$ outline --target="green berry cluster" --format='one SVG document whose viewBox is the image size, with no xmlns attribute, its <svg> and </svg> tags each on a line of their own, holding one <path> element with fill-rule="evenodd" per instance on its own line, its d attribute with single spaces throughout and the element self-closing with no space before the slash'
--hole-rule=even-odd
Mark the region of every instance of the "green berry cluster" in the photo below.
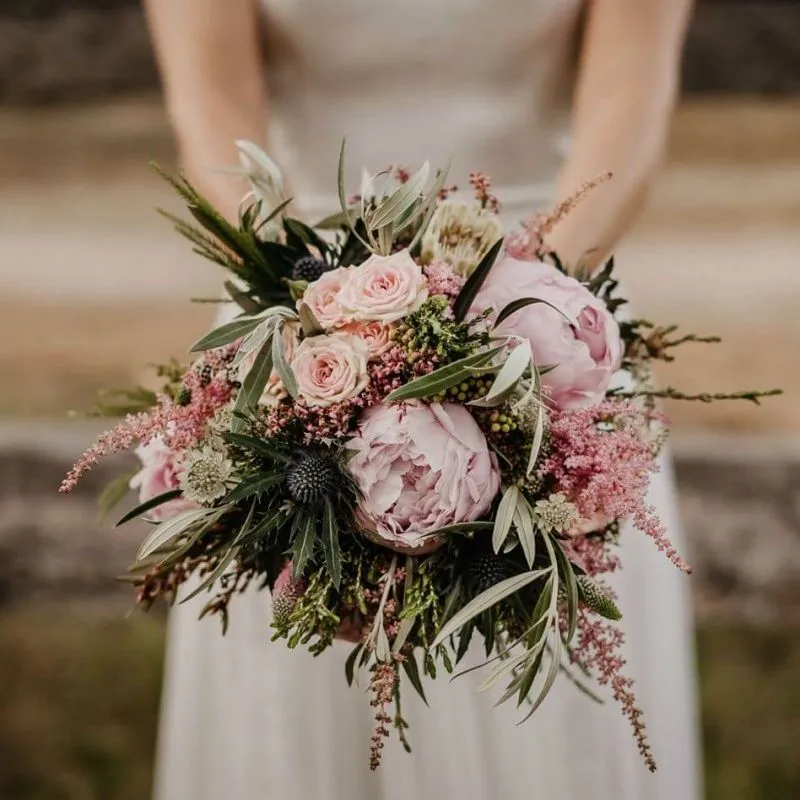
<svg viewBox="0 0 800 800">
<path fill-rule="evenodd" d="M 478 348 L 486 344 L 489 338 L 485 332 L 475 328 L 471 322 L 456 322 L 452 317 L 447 298 L 437 295 L 428 299 L 420 308 L 398 324 L 393 339 L 410 353 L 421 351 L 435 353 L 439 360 L 446 363 L 458 360 L 472 354 Z"/>
<path fill-rule="evenodd" d="M 480 377 L 470 377 L 457 384 L 435 395 L 430 398 L 431 402 L 443 403 L 444 402 L 453 402 L 466 403 L 480 398 L 486 395 L 491 385 L 491 381 Z"/>
</svg>

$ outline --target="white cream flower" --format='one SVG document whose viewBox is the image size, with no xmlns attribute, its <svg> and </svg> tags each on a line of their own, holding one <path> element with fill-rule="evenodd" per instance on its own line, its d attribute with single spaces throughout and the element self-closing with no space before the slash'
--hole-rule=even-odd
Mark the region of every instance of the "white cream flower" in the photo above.
<svg viewBox="0 0 800 800">
<path fill-rule="evenodd" d="M 228 492 L 228 485 L 233 469 L 232 463 L 226 456 L 224 452 L 206 445 L 201 448 L 189 451 L 183 464 L 180 476 L 180 487 L 185 498 L 204 505 L 210 505 Z"/>
<path fill-rule="evenodd" d="M 547 499 L 537 501 L 534 506 L 538 525 L 542 530 L 562 532 L 569 530 L 579 518 L 579 514 L 575 505 L 566 499 L 565 495 L 559 493 L 550 495 Z"/>
<path fill-rule="evenodd" d="M 449 264 L 460 276 L 468 276 L 492 246 L 502 235 L 502 226 L 498 217 L 494 214 L 473 204 L 460 203 L 448 201 L 440 203 L 422 240 L 422 258 L 425 263 L 441 260 Z"/>
</svg>

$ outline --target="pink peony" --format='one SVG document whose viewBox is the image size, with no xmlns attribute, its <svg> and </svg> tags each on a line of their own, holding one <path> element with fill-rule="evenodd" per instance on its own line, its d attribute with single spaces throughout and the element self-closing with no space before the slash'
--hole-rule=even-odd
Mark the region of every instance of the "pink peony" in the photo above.
<svg viewBox="0 0 800 800">
<path fill-rule="evenodd" d="M 497 462 L 476 422 L 463 406 L 455 404 L 426 404 L 412 402 L 400 405 L 380 405 L 371 407 L 363 416 L 357 434 L 347 445 L 354 453 L 349 465 L 362 493 L 359 511 L 362 522 L 378 542 L 401 552 L 420 552 L 432 543 L 425 534 L 443 526 L 478 519 L 488 511 L 499 489 L 500 477 Z"/>
<path fill-rule="evenodd" d="M 525 336 L 530 342 L 535 362 L 541 366 L 558 365 L 541 378 L 551 400 L 560 408 L 577 408 L 601 402 L 621 361 L 622 345 L 618 324 L 601 300 L 575 279 L 565 275 L 553 266 L 544 263 L 519 261 L 506 256 L 493 267 L 473 306 L 476 313 L 491 307 L 497 313 L 511 301 L 527 297 L 539 298 L 552 304 L 566 316 L 544 304 L 531 305 L 514 314 L 500 326 L 500 331 Z"/>
<path fill-rule="evenodd" d="M 297 348 L 291 361 L 291 367 L 296 377 L 299 394 L 309 406 L 329 406 L 346 400 L 360 393 L 368 384 L 367 364 L 368 354 L 367 346 L 362 339 L 352 333 L 336 333 L 305 338 Z"/>
<path fill-rule="evenodd" d="M 302 299 L 298 300 L 297 305 L 306 304 L 310 309 L 324 329 L 336 328 L 346 323 L 350 318 L 343 310 L 339 300 L 339 295 L 352 279 L 355 268 L 351 267 L 341 267 L 324 273 L 321 277 L 309 285 L 304 292 Z"/>
<path fill-rule="evenodd" d="M 139 502 L 143 503 L 163 493 L 179 488 L 179 476 L 180 458 L 179 454 L 168 448 L 161 437 L 155 437 L 146 444 L 139 446 L 135 451 L 142 463 L 142 468 L 130 480 L 130 489 L 139 490 Z M 149 512 L 149 516 L 156 521 L 163 521 L 183 511 L 199 508 L 198 504 L 180 497 L 156 507 Z"/>
<path fill-rule="evenodd" d="M 391 336 L 392 330 L 391 326 L 378 322 L 352 322 L 345 325 L 339 330 L 342 332 L 351 333 L 359 337 L 366 344 L 370 361 L 379 360 L 381 356 L 394 346 Z"/>
<path fill-rule="evenodd" d="M 396 321 L 418 309 L 428 297 L 427 283 L 420 267 L 412 258 L 407 249 L 388 256 L 373 255 L 354 271 L 352 279 L 345 284 L 336 299 L 344 311 L 352 320 L 390 323 Z"/>
</svg>

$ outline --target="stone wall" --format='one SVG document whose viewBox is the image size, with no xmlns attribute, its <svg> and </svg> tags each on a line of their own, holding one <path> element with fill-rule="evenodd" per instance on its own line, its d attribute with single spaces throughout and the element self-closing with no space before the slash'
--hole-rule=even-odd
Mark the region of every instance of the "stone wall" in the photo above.
<svg viewBox="0 0 800 800">
<path fill-rule="evenodd" d="M 0 0 L 0 104 L 35 104 L 103 99 L 111 95 L 152 90 L 157 86 L 157 77 L 138 0 Z M 688 93 L 794 95 L 800 93 L 800 4 L 792 0 L 699 0 L 687 45 L 684 83 Z"/>
</svg>

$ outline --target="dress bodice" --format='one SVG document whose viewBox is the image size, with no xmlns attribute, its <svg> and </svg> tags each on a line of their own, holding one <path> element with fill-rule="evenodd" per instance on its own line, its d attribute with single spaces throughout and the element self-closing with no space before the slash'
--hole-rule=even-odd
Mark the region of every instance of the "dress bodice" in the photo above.
<svg viewBox="0 0 800 800">
<path fill-rule="evenodd" d="M 348 190 L 357 188 L 362 165 L 374 173 L 392 163 L 416 167 L 428 158 L 437 167 L 453 156 L 452 180 L 463 188 L 469 170 L 487 172 L 508 201 L 528 205 L 543 200 L 564 154 L 581 6 L 580 0 L 284 0 L 263 0 L 268 77 L 271 94 L 271 146 L 309 212 L 327 210 L 336 189 L 336 162 L 342 138 L 347 137 Z"/>
</svg>

